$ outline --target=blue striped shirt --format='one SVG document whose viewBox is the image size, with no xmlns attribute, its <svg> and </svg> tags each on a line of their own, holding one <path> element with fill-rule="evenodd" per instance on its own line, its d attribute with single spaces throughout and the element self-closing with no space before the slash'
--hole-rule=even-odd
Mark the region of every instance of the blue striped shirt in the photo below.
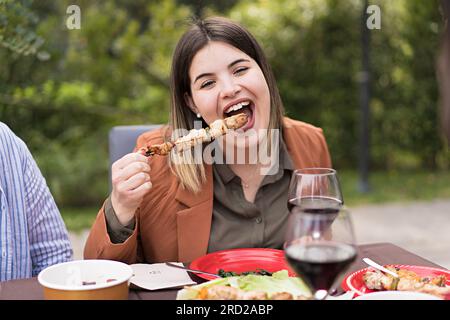
<svg viewBox="0 0 450 320">
<path fill-rule="evenodd" d="M 24 278 L 35 276 L 44 268 L 54 264 L 71 260 L 72 256 L 72 251 L 66 228 L 54 200 L 38 167 L 24 142 L 19 138 L 4 124 L 0 122 L 0 253 L 0 281 Z"/>
</svg>

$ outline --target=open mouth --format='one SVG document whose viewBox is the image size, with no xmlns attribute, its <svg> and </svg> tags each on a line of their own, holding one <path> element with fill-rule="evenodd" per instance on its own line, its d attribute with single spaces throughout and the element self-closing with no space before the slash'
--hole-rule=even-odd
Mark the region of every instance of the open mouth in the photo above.
<svg viewBox="0 0 450 320">
<path fill-rule="evenodd" d="M 224 113 L 224 117 L 228 117 L 236 115 L 241 113 L 245 113 L 247 115 L 248 119 L 247 123 L 241 128 L 237 131 L 241 130 L 245 131 L 253 127 L 254 123 L 254 115 L 255 107 L 254 103 L 250 100 L 245 100 L 228 107 L 227 108 Z"/>
</svg>

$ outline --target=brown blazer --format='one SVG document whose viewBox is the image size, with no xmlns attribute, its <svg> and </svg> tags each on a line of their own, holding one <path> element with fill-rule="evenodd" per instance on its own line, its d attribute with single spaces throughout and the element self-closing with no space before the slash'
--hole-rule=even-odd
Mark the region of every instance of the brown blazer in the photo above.
<svg viewBox="0 0 450 320">
<path fill-rule="evenodd" d="M 86 243 L 84 254 L 84 259 L 108 259 L 121 261 L 126 263 L 147 262 L 151 263 L 172 261 L 189 262 L 207 253 L 213 209 L 213 186 L 212 165 L 205 166 L 207 181 L 203 186 L 202 191 L 196 195 L 182 188 L 170 170 L 167 163 L 167 157 L 156 156 L 151 159 L 151 173 L 153 187 L 145 197 L 141 206 L 136 213 L 136 224 L 134 233 L 123 243 L 117 244 L 111 243 L 107 230 L 104 211 L 104 207 L 101 208 L 93 225 Z M 327 145 L 321 129 L 300 121 L 284 118 L 283 137 L 288 151 L 296 168 L 315 167 L 331 167 L 331 161 Z M 138 139 L 136 149 L 149 144 L 162 143 L 162 130 L 142 134 Z"/>
</svg>

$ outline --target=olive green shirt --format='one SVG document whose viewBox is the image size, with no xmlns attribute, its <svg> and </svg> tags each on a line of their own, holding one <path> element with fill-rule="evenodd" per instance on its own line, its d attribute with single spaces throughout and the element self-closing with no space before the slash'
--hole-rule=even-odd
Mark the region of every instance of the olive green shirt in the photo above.
<svg viewBox="0 0 450 320">
<path fill-rule="evenodd" d="M 121 224 L 116 215 L 112 205 L 110 197 L 109 196 L 105 202 L 104 208 L 106 220 L 107 229 L 111 242 L 115 244 L 124 242 L 133 234 L 135 226 L 135 221 L 134 217 L 129 224 L 125 226 Z"/>
<path fill-rule="evenodd" d="M 279 151 L 279 164 L 278 171 L 273 175 L 266 175 L 263 179 L 255 197 L 254 203 L 247 201 L 244 195 L 241 179 L 225 164 L 215 164 L 213 168 L 214 182 L 214 199 L 212 223 L 208 248 L 208 253 L 225 249 L 258 247 L 271 248 L 282 248 L 284 240 L 288 216 L 287 200 L 290 181 L 294 167 L 282 139 Z"/>
<path fill-rule="evenodd" d="M 279 159 L 279 165 L 278 170 L 275 174 L 264 177 L 255 197 L 254 203 L 248 202 L 245 198 L 241 180 L 226 164 L 213 164 L 214 188 L 214 195 L 212 223 L 208 248 L 208 252 L 212 252 L 225 249 L 251 247 L 282 248 L 288 216 L 287 200 L 290 181 L 294 167 L 283 140 L 280 138 Z M 105 202 L 105 214 L 109 236 L 112 243 L 123 243 L 133 232 L 135 225 L 135 220 L 131 221 L 127 226 L 123 226 L 118 220 L 111 204 L 110 197 Z"/>
</svg>

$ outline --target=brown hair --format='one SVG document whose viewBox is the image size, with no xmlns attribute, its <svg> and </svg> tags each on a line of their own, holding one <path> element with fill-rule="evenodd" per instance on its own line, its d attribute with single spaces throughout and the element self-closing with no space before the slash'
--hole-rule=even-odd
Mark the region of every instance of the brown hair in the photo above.
<svg viewBox="0 0 450 320">
<path fill-rule="evenodd" d="M 170 80 L 171 98 L 171 129 L 193 129 L 196 116 L 187 105 L 185 94 L 191 95 L 189 69 L 195 54 L 211 41 L 218 41 L 226 43 L 240 50 L 256 61 L 263 73 L 269 88 L 270 96 L 270 119 L 268 129 L 281 129 L 284 110 L 274 76 L 262 49 L 254 37 L 242 26 L 228 19 L 220 17 L 213 17 L 194 21 L 191 27 L 180 39 L 175 49 L 173 57 Z M 183 186 L 194 192 L 200 191 L 201 184 L 205 182 L 206 178 L 203 164 L 189 164 L 193 161 L 175 165 L 171 154 L 171 165 Z M 183 153 L 186 160 L 193 159 L 192 151 Z"/>
</svg>

